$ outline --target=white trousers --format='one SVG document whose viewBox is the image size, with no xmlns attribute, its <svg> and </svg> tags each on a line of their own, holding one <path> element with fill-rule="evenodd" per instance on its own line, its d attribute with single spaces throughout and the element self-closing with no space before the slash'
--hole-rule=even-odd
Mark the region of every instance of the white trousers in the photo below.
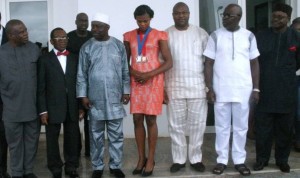
<svg viewBox="0 0 300 178">
<path fill-rule="evenodd" d="M 217 159 L 217 163 L 222 163 L 227 165 L 228 161 L 229 148 L 229 144 L 231 128 L 231 117 L 232 119 L 233 136 L 232 141 L 232 149 L 231 151 L 234 164 L 242 164 L 245 162 L 246 156 L 245 146 L 246 142 L 246 136 L 248 128 L 249 103 L 247 99 L 244 103 L 231 102 L 227 102 L 223 103 L 217 102 L 214 105 L 215 120 L 216 138 L 215 148 L 218 155 Z"/>
<path fill-rule="evenodd" d="M 207 103 L 206 99 L 170 99 L 167 106 L 167 110 L 169 125 L 169 131 L 172 143 L 171 143 L 173 163 L 177 163 L 182 164 L 186 162 L 187 158 L 187 144 L 185 131 L 187 131 L 187 135 L 189 135 L 188 150 L 188 155 L 190 163 L 194 164 L 202 161 L 202 153 L 201 148 L 203 141 L 203 137 L 206 125 L 207 113 Z"/>
</svg>

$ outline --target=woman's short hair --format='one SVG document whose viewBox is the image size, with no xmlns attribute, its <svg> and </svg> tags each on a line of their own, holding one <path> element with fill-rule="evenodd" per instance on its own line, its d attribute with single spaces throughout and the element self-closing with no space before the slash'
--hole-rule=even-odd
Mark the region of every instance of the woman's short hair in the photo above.
<svg viewBox="0 0 300 178">
<path fill-rule="evenodd" d="M 150 18 L 153 18 L 154 16 L 154 12 L 149 6 L 145 5 L 141 5 L 137 7 L 134 12 L 134 18 L 136 19 L 137 16 L 141 16 L 147 14 L 148 14 Z"/>
</svg>

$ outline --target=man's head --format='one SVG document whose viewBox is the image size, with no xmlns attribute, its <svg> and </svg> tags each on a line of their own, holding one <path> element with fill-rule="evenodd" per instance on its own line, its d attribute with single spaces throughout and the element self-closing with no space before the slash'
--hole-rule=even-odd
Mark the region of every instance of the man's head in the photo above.
<svg viewBox="0 0 300 178">
<path fill-rule="evenodd" d="M 225 9 L 222 15 L 223 16 L 222 21 L 223 19 L 223 26 L 229 31 L 234 31 L 238 29 L 239 29 L 239 23 L 241 19 L 242 15 L 242 9 L 239 5 L 235 4 L 229 4 Z"/>
<path fill-rule="evenodd" d="M 189 8 L 186 4 L 182 2 L 178 2 L 173 8 L 173 14 L 172 12 L 174 23 L 175 23 L 175 27 L 180 30 L 184 30 L 188 28 L 189 24 L 189 19 L 190 15 Z"/>
<path fill-rule="evenodd" d="M 108 32 L 110 27 L 109 22 L 109 16 L 105 14 L 100 13 L 96 13 L 93 18 L 92 21 L 92 30 L 91 30 L 95 39 L 101 41 L 105 41 L 109 39 L 109 37 Z"/>
<path fill-rule="evenodd" d="M 292 23 L 291 27 L 298 31 L 299 33 L 300 31 L 300 17 L 295 18 L 292 22 Z"/>
<path fill-rule="evenodd" d="M 89 20 L 87 14 L 83 13 L 78 13 L 80 14 L 77 14 L 76 18 L 75 23 L 77 27 L 77 30 L 80 31 L 86 32 L 89 25 Z"/>
<path fill-rule="evenodd" d="M 59 51 L 64 51 L 66 49 L 68 41 L 68 38 L 66 33 L 62 28 L 58 27 L 58 28 L 53 29 L 50 34 L 50 41 L 51 43 L 54 47 L 56 49 Z"/>
<path fill-rule="evenodd" d="M 20 46 L 28 42 L 28 34 L 27 29 L 23 22 L 19 20 L 15 19 L 11 19 L 13 20 L 8 21 L 5 27 L 6 28 L 6 32 L 10 43 L 11 43 L 16 46 Z"/>
<path fill-rule="evenodd" d="M 292 7 L 286 4 L 280 3 L 278 3 L 273 6 L 272 13 L 271 22 L 272 26 L 275 30 L 279 30 L 284 29 L 286 28 L 288 23 L 290 20 L 291 15 L 292 11 Z"/>
</svg>

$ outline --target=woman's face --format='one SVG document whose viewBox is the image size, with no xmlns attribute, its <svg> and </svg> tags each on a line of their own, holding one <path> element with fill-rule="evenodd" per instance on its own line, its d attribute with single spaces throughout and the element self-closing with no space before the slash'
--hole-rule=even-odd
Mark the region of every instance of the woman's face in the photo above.
<svg viewBox="0 0 300 178">
<path fill-rule="evenodd" d="M 145 15 L 137 16 L 136 15 L 136 19 L 135 17 L 138 27 L 139 25 L 139 29 L 141 32 L 145 32 L 150 25 L 151 18 L 150 17 L 148 14 L 143 14 Z"/>
</svg>

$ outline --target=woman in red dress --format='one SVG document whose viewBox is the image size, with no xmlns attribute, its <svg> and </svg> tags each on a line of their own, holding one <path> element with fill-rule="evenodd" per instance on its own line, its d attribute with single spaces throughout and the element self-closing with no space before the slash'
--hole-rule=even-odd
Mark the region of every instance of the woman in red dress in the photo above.
<svg viewBox="0 0 300 178">
<path fill-rule="evenodd" d="M 131 98 L 130 111 L 133 115 L 136 142 L 138 150 L 139 158 L 136 168 L 132 173 L 135 174 L 142 174 L 142 176 L 149 176 L 152 174 L 155 164 L 154 159 L 157 137 L 158 133 L 156 121 L 157 115 L 161 114 L 162 110 L 164 83 L 164 75 L 163 73 L 172 67 L 172 58 L 167 44 L 168 37 L 166 32 L 156 30 L 150 27 L 150 22 L 154 15 L 153 9 L 146 5 L 139 5 L 134 12 L 134 17 L 139 28 L 125 33 L 124 36 L 124 42 L 130 66 L 131 84 Z M 148 151 L 147 158 L 145 152 L 146 130 L 143 122 L 146 121 L 148 138 Z M 162 59 L 165 62 L 161 62 Z M 160 52 L 161 54 L 161 60 L 160 57 Z"/>
</svg>

